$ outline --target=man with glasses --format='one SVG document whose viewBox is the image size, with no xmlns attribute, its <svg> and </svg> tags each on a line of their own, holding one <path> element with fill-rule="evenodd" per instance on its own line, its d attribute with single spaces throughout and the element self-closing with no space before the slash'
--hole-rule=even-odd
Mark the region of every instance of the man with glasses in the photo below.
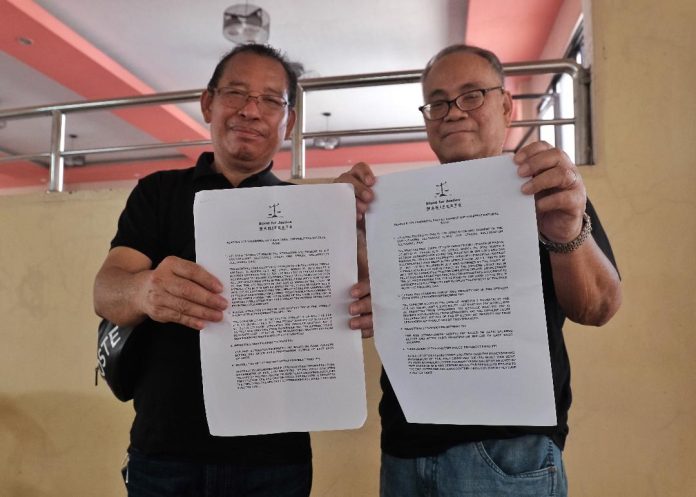
<svg viewBox="0 0 696 497">
<path fill-rule="evenodd" d="M 477 497 L 567 495 L 567 486 L 561 455 L 568 430 L 567 417 L 571 399 L 569 362 L 561 328 L 566 317 L 577 323 L 599 326 L 607 322 L 618 309 L 621 301 L 620 282 L 609 243 L 592 206 L 587 199 L 584 184 L 576 167 L 563 152 L 543 142 L 523 146 L 514 156 L 518 175 L 527 180 L 521 188 L 523 193 L 535 196 L 545 307 L 556 403 L 557 426 L 475 426 L 412 424 L 407 422 L 387 376 L 383 370 L 381 380 L 383 395 L 380 405 L 382 439 L 381 497 L 456 497 L 471 495 Z M 425 104 L 421 108 L 430 145 L 442 164 L 500 155 L 512 114 L 512 97 L 504 88 L 504 73 L 498 58 L 489 51 L 466 45 L 455 45 L 442 50 L 426 66 L 421 79 Z M 372 332 L 371 304 L 365 260 L 359 261 L 363 278 L 351 291 L 356 300 L 351 306 L 351 326 L 369 336 Z M 371 188 L 377 180 L 367 165 L 360 163 L 336 180 L 354 184 L 358 216 L 361 220 L 374 196 Z M 468 392 L 452 392 L 465 397 Z"/>
<path fill-rule="evenodd" d="M 142 179 L 131 193 L 118 224 L 118 230 L 94 285 L 95 312 L 119 325 L 135 326 L 131 339 L 139 358 L 134 400 L 136 415 L 131 431 L 128 463 L 123 472 L 129 496 L 201 496 L 308 497 L 313 473 L 308 433 L 284 433 L 271 435 L 236 437 L 212 437 L 208 430 L 203 401 L 198 331 L 208 322 L 221 321 L 228 303 L 220 294 L 224 288 L 216 278 L 195 263 L 193 209 L 194 194 L 200 190 L 256 187 L 283 184 L 271 171 L 273 158 L 290 134 L 296 118 L 294 109 L 297 77 L 293 66 L 276 49 L 254 44 L 236 47 L 221 60 L 200 100 L 204 120 L 210 124 L 213 152 L 203 153 L 193 168 L 158 172 Z"/>
</svg>

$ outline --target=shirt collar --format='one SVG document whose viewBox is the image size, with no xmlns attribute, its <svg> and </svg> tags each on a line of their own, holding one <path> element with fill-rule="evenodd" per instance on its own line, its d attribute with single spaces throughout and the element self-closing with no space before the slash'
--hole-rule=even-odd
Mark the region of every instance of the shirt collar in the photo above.
<svg viewBox="0 0 696 497">
<path fill-rule="evenodd" d="M 194 180 L 199 180 L 205 177 L 216 176 L 225 176 L 214 169 L 214 154 L 211 152 L 204 152 L 199 157 L 196 164 L 194 172 Z M 278 182 L 276 177 L 272 172 L 273 162 L 272 160 L 266 168 L 246 178 L 240 183 L 239 187 L 254 186 L 261 186 L 269 184 L 274 184 Z"/>
</svg>

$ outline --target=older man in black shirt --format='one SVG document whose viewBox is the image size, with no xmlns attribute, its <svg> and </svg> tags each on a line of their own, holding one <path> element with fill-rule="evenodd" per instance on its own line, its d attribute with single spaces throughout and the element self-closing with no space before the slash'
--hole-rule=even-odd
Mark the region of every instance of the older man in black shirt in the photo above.
<svg viewBox="0 0 696 497">
<path fill-rule="evenodd" d="M 134 399 L 136 415 L 131 431 L 129 462 L 124 472 L 129 496 L 199 496 L 308 497 L 311 486 L 311 451 L 307 432 L 241 437 L 214 437 L 209 434 L 203 402 L 198 331 L 208 322 L 221 321 L 228 302 L 221 296 L 222 284 L 195 262 L 193 217 L 192 208 L 195 193 L 202 190 L 242 188 L 282 184 L 271 172 L 273 158 L 295 123 L 294 105 L 297 77 L 291 64 L 274 49 L 261 45 L 242 45 L 222 58 L 200 100 L 205 121 L 210 124 L 214 153 L 202 153 L 194 168 L 157 172 L 141 180 L 130 195 L 109 252 L 95 280 L 94 299 L 96 313 L 119 325 L 135 326 L 132 339 L 137 340 L 139 363 Z"/>
<path fill-rule="evenodd" d="M 407 422 L 387 374 L 382 372 L 383 397 L 379 407 L 382 421 L 382 448 L 381 497 L 457 497 L 468 495 L 479 497 L 567 495 L 567 484 L 561 456 L 568 430 L 567 416 L 571 401 L 569 362 L 562 332 L 565 317 L 582 324 L 603 325 L 615 314 L 621 302 L 620 282 L 609 243 L 592 206 L 587 199 L 584 184 L 576 167 L 563 152 L 542 141 L 523 147 L 514 157 L 519 176 L 528 180 L 522 186 L 522 193 L 534 195 L 540 239 L 542 278 L 556 405 L 557 425 L 536 427 L 522 426 L 475 426 L 416 424 Z M 456 45 L 442 50 L 428 64 L 421 78 L 425 103 L 420 109 L 425 119 L 429 143 L 442 164 L 500 155 L 512 112 L 512 97 L 505 89 L 503 69 L 497 57 L 489 51 L 467 45 Z M 351 291 L 356 300 L 351 307 L 351 328 L 363 330 L 363 336 L 372 334 L 371 302 L 365 264 L 361 262 L 363 278 Z M 336 180 L 354 184 L 359 218 L 363 216 L 374 197 L 371 187 L 376 180 L 367 164 L 358 164 Z M 466 396 L 466 392 L 451 393 Z"/>
</svg>

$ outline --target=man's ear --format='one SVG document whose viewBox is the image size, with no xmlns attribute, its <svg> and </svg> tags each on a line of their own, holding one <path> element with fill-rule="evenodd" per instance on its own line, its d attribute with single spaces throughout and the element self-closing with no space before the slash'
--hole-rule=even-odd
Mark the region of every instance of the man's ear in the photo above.
<svg viewBox="0 0 696 497">
<path fill-rule="evenodd" d="M 503 94 L 503 108 L 505 121 L 508 128 L 511 123 L 512 119 L 513 105 L 513 101 L 511 93 L 509 91 L 505 90 Z"/>
<path fill-rule="evenodd" d="M 296 121 L 296 113 L 294 108 L 293 108 L 288 111 L 288 113 L 285 136 L 284 138 L 285 140 L 290 139 L 292 132 L 294 126 Z"/>
<path fill-rule="evenodd" d="M 208 125 L 211 121 L 211 108 L 213 96 L 209 90 L 207 89 L 203 91 L 203 92 L 200 98 L 201 111 L 205 121 Z"/>
</svg>

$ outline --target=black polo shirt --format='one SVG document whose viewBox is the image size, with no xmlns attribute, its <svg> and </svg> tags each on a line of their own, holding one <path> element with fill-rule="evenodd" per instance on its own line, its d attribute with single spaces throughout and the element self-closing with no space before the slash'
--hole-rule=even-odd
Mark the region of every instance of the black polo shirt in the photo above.
<svg viewBox="0 0 696 497">
<path fill-rule="evenodd" d="M 177 324 L 156 322 L 147 319 L 134 330 L 138 354 L 137 359 L 138 378 L 134 397 L 135 419 L 132 426 L 130 450 L 153 456 L 173 457 L 188 460 L 216 462 L 269 463 L 285 463 L 304 462 L 311 459 L 309 434 L 297 433 L 236 437 L 214 437 L 209 434 L 203 400 L 199 340 L 199 331 Z M 234 188 L 223 175 L 213 170 L 213 153 L 201 154 L 194 168 L 156 172 L 140 180 L 130 195 L 119 220 L 117 233 L 111 243 L 111 247 L 124 246 L 137 250 L 152 260 L 152 267 L 156 267 L 166 256 L 174 255 L 195 262 L 193 203 L 196 191 Z M 247 188 L 285 184 L 271 172 L 272 164 L 268 168 L 244 180 L 237 188 Z"/>
<path fill-rule="evenodd" d="M 420 457 L 431 456 L 442 452 L 457 444 L 482 441 L 489 439 L 502 439 L 531 434 L 545 434 L 552 438 L 559 447 L 563 450 L 568 432 L 568 412 L 571 404 L 570 365 L 562 330 L 566 317 L 557 301 L 549 255 L 540 243 L 540 257 L 545 311 L 557 416 L 557 425 L 544 427 L 518 426 L 483 426 L 422 424 L 408 423 L 399 404 L 385 371 L 382 369 L 381 382 L 383 395 L 379 408 L 382 425 L 381 445 L 383 451 L 390 455 L 398 457 Z M 613 253 L 607 237 L 592 205 L 588 199 L 586 210 L 592 221 L 592 235 L 597 244 L 610 261 L 616 266 Z M 466 392 L 458 392 L 457 395 L 466 395 Z"/>
</svg>

